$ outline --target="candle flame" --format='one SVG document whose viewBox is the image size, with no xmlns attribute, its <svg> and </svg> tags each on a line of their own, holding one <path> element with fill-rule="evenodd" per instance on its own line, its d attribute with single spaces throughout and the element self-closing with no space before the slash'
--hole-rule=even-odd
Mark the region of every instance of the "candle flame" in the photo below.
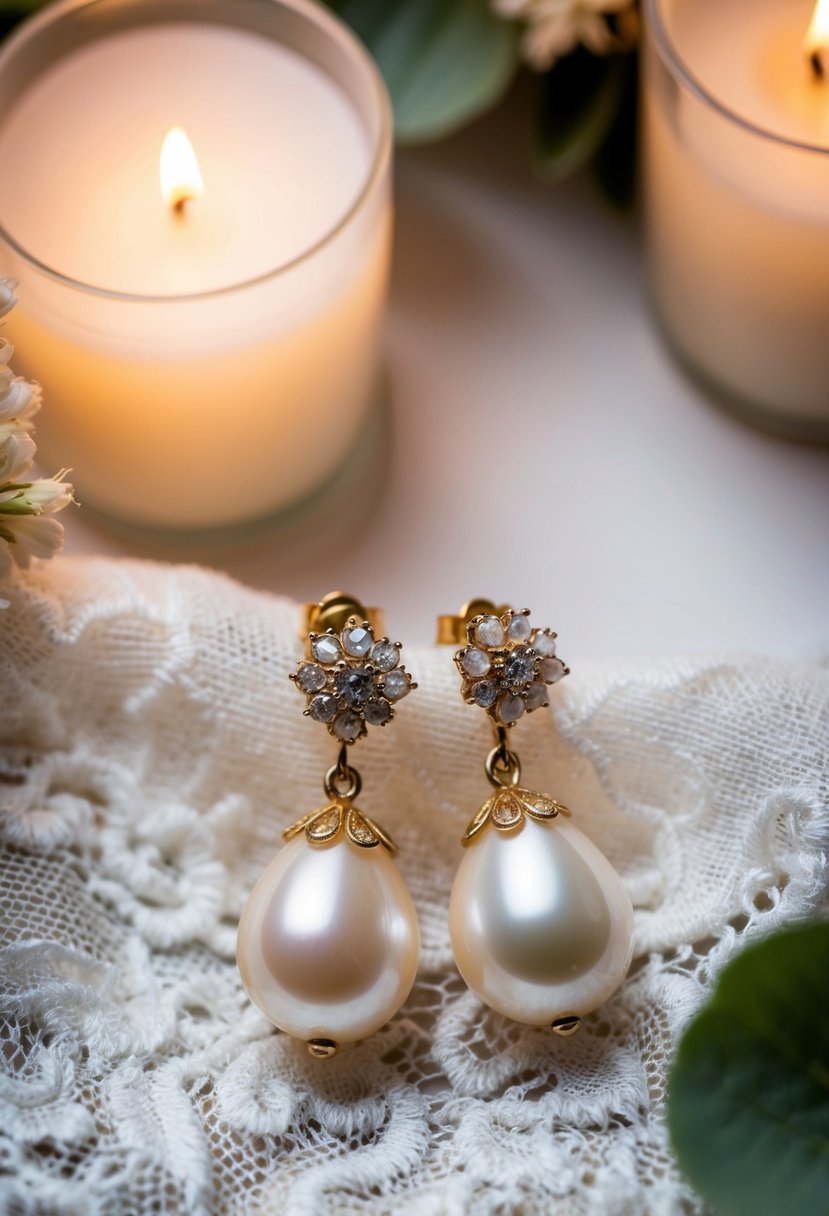
<svg viewBox="0 0 829 1216">
<path fill-rule="evenodd" d="M 192 145 L 184 130 L 179 127 L 172 127 L 167 133 L 163 141 L 160 158 L 160 179 L 162 195 L 166 202 L 177 212 L 181 212 L 188 201 L 200 198 L 204 192 L 204 185 L 199 165 Z"/>
<path fill-rule="evenodd" d="M 807 32 L 804 44 L 804 50 L 816 75 L 825 77 L 829 71 L 829 0 L 817 0 L 809 28 Z"/>
</svg>

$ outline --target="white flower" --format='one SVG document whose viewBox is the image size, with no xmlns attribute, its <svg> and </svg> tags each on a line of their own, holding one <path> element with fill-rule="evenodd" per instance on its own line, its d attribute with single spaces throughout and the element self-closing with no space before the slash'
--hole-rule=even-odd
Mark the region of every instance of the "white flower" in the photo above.
<svg viewBox="0 0 829 1216">
<path fill-rule="evenodd" d="M 73 487 L 62 480 L 65 472 L 61 472 L 57 478 L 36 480 L 28 483 L 0 485 L 0 516 L 23 516 L 51 514 L 62 509 L 72 501 Z M 8 523 L 8 520 L 0 519 L 0 522 Z"/>
<path fill-rule="evenodd" d="M 35 443 L 29 434 L 19 430 L 11 424 L 0 422 L 0 486 L 7 482 L 19 482 L 23 480 L 33 461 L 36 449 Z"/>
<path fill-rule="evenodd" d="M 39 386 L 14 375 L 9 365 L 14 349 L 5 339 L 0 339 L 0 577 L 8 575 L 15 565 L 26 568 L 33 557 L 50 558 L 63 547 L 63 526 L 52 517 L 73 501 L 73 487 L 64 481 L 66 470 L 51 478 L 25 480 L 35 457 L 35 444 L 29 433 L 32 429 L 31 419 L 41 406 L 41 391 Z M 9 312 L 16 302 L 14 291 L 16 284 L 12 279 L 0 278 L 0 318 Z M 9 600 L 0 597 L 0 610 L 9 606 Z"/>
<path fill-rule="evenodd" d="M 0 318 L 8 313 L 16 305 L 15 289 L 17 285 L 17 281 L 13 279 L 9 278 L 0 277 Z"/>
<path fill-rule="evenodd" d="M 49 515 L 34 516 L 28 515 L 15 520 L 14 525 L 15 542 L 11 552 L 18 565 L 25 567 L 29 565 L 31 557 L 50 558 L 62 548 L 64 537 L 63 525 Z"/>
<path fill-rule="evenodd" d="M 0 485 L 0 577 L 12 570 L 12 559 L 21 567 L 27 567 L 32 557 L 50 558 L 62 548 L 64 532 L 62 525 L 51 516 L 73 502 L 73 487 L 62 480 L 63 473 L 58 478 L 36 480 L 30 483 Z"/>
<path fill-rule="evenodd" d="M 0 576 L 6 575 L 13 569 L 13 561 L 20 567 L 28 567 L 32 557 L 50 558 L 63 547 L 64 527 L 50 515 L 20 515 L 10 519 L 0 513 Z"/>
<path fill-rule="evenodd" d="M 495 10 L 504 18 L 523 21 L 526 25 L 522 46 L 525 57 L 532 66 L 540 70 L 546 70 L 559 58 L 571 52 L 580 43 L 596 54 L 605 54 L 614 49 L 619 49 L 623 44 L 606 19 L 606 14 L 615 14 L 631 9 L 633 0 L 493 0 Z"/>
<path fill-rule="evenodd" d="M 63 509 L 73 501 L 73 487 L 62 480 L 66 471 L 62 471 L 56 478 L 37 480 L 31 483 L 26 492 L 26 496 L 31 507 L 31 514 L 51 514 Z M 2 502 L 0 502 L 0 511 L 2 511 Z"/>
<path fill-rule="evenodd" d="M 42 396 L 40 386 L 15 375 L 8 365 L 14 351 L 13 345 L 0 338 L 0 424 L 15 419 L 19 424 L 20 429 L 32 430 L 31 420 L 41 406 Z"/>
</svg>

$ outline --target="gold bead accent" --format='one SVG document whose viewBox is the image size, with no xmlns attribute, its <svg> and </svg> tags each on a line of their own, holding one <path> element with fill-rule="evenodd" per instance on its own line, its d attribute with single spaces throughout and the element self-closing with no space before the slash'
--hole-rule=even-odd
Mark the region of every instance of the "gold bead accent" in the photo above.
<svg viewBox="0 0 829 1216">
<path fill-rule="evenodd" d="M 307 1044 L 308 1053 L 313 1057 L 319 1059 L 326 1059 L 331 1058 L 339 1052 L 339 1046 L 334 1040 L 318 1038 L 310 1040 Z"/>
<path fill-rule="evenodd" d="M 580 1028 L 582 1023 L 581 1018 L 576 1015 L 567 1015 L 554 1020 L 551 1026 L 552 1031 L 561 1037 L 569 1037 L 575 1034 Z"/>
</svg>

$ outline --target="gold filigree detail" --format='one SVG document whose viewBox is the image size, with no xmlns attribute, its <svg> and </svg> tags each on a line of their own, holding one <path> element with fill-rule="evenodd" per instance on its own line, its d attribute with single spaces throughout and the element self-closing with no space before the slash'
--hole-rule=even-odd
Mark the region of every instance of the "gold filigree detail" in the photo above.
<svg viewBox="0 0 829 1216">
<path fill-rule="evenodd" d="M 517 797 L 509 790 L 504 790 L 495 795 L 492 801 L 490 815 L 493 825 L 500 830 L 510 830 L 523 821 L 523 808 Z"/>
<path fill-rule="evenodd" d="M 345 823 L 347 836 L 351 842 L 363 848 L 369 848 L 376 847 L 380 842 L 379 838 L 365 818 L 359 811 L 352 807 L 347 811 Z"/>
<path fill-rule="evenodd" d="M 570 817 L 570 811 L 559 802 L 545 795 L 538 794 L 532 791 L 521 791 L 524 808 L 527 814 L 538 820 L 545 820 L 554 818 L 561 814 Z"/>
<path fill-rule="evenodd" d="M 345 829 L 345 837 L 360 848 L 371 848 L 381 845 L 393 855 L 398 851 L 394 842 L 378 824 L 345 799 L 308 812 L 283 831 L 283 839 L 287 842 L 304 833 L 309 845 L 320 846 L 335 841 Z"/>
<path fill-rule="evenodd" d="M 361 815 L 371 830 L 378 838 L 380 842 L 387 850 L 390 854 L 395 855 L 398 851 L 396 844 L 390 836 L 382 829 L 378 823 L 370 818 L 366 814 Z"/>
<path fill-rule="evenodd" d="M 497 830 L 504 832 L 512 831 L 523 823 L 525 815 L 542 822 L 548 822 L 560 815 L 570 816 L 570 811 L 555 799 L 538 792 L 516 786 L 499 790 L 487 800 L 472 819 L 462 839 L 462 843 L 465 847 L 475 839 L 490 821 Z"/>
<path fill-rule="evenodd" d="M 338 835 L 342 827 L 343 819 L 343 806 L 335 804 L 322 810 L 305 828 L 305 835 L 310 844 L 319 844 L 326 843 Z"/>
<path fill-rule="evenodd" d="M 287 842 L 293 839 L 304 831 L 306 827 L 320 812 L 320 808 L 317 808 L 305 814 L 291 824 L 282 833 L 283 840 Z"/>
<path fill-rule="evenodd" d="M 493 797 L 488 800 L 479 810 L 469 824 L 461 842 L 465 845 L 472 841 L 483 829 L 489 821 Z"/>
</svg>

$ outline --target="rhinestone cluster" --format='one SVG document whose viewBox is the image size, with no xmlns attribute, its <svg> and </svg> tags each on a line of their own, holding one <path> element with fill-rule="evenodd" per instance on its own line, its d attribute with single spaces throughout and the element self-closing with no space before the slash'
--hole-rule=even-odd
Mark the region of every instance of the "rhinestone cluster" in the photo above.
<svg viewBox="0 0 829 1216">
<path fill-rule="evenodd" d="M 462 678 L 462 694 L 467 702 L 484 708 L 497 724 L 512 726 L 523 714 L 549 704 L 547 688 L 569 673 L 569 669 L 555 654 L 555 633 L 548 629 L 534 629 L 529 620 L 529 611 L 508 609 L 501 615 L 478 615 L 467 624 L 468 644 L 453 656 Z"/>
<path fill-rule="evenodd" d="M 309 638 L 310 658 L 302 661 L 290 677 L 307 699 L 305 714 L 326 725 L 329 733 L 342 743 L 353 743 L 366 734 L 367 725 L 384 726 L 395 716 L 393 706 L 417 686 L 400 662 L 401 643 L 391 643 L 386 637 L 375 640 L 370 622 L 350 618 L 338 635 L 333 629 L 322 634 L 310 633 Z"/>
</svg>

